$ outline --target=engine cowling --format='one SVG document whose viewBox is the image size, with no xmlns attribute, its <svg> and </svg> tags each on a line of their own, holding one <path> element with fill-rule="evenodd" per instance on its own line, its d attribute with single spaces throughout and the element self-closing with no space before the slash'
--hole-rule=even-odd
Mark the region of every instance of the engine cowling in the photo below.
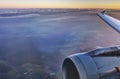
<svg viewBox="0 0 120 79">
<path fill-rule="evenodd" d="M 114 46 L 114 47 L 98 48 L 94 50 L 87 52 L 80 53 L 69 56 L 64 60 L 63 65 L 63 79 L 109 79 L 115 77 L 117 78 L 120 74 L 119 75 L 120 71 L 120 46 Z"/>
</svg>

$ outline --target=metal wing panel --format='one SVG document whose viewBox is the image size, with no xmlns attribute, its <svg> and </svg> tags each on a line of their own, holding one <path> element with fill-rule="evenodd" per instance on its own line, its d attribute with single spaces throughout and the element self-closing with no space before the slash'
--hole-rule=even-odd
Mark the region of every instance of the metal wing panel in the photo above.
<svg viewBox="0 0 120 79">
<path fill-rule="evenodd" d="M 108 15 L 101 13 L 96 14 L 104 21 L 108 24 L 118 32 L 120 33 L 120 20 L 114 18 Z"/>
</svg>

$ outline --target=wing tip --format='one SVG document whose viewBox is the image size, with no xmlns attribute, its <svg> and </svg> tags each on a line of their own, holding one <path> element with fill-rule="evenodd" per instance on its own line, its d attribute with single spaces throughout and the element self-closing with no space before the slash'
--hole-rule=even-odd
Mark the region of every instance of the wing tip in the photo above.
<svg viewBox="0 0 120 79">
<path fill-rule="evenodd" d="M 101 12 L 99 13 L 105 14 L 106 12 L 106 10 L 104 10 Z"/>
</svg>

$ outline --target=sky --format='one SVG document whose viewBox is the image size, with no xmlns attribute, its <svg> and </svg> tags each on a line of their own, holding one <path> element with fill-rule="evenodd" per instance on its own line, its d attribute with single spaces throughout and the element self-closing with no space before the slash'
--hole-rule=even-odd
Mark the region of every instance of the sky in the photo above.
<svg viewBox="0 0 120 79">
<path fill-rule="evenodd" d="M 0 0 L 0 8 L 115 8 L 119 9 L 120 7 L 120 0 Z"/>
</svg>

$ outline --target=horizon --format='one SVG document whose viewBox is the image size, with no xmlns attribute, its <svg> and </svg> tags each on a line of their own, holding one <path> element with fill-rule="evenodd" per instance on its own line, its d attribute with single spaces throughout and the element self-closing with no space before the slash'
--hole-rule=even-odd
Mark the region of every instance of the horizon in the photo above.
<svg viewBox="0 0 120 79">
<path fill-rule="evenodd" d="M 85 7 L 0 7 L 0 9 L 30 9 L 28 8 L 34 9 L 38 9 L 36 8 L 41 9 L 114 9 L 119 10 L 120 8 L 107 7 L 101 7 L 103 8 L 99 7 L 94 8 L 96 7 L 87 7 L 89 8 Z"/>
<path fill-rule="evenodd" d="M 120 1 L 116 1 L 112 0 L 110 1 L 104 0 L 98 1 L 100 0 L 90 0 L 92 1 L 86 0 L 50 0 L 52 1 L 46 0 L 33 0 L 35 1 L 31 0 L 23 0 L 19 1 L 15 0 L 1 0 L 0 3 L 0 8 L 105 8 L 116 9 L 120 9 Z"/>
</svg>

